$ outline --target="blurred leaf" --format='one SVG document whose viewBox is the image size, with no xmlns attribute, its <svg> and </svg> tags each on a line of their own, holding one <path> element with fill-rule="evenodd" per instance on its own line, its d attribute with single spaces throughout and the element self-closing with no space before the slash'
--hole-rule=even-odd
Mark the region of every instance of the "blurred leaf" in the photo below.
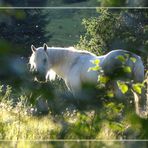
<svg viewBox="0 0 148 148">
<path fill-rule="evenodd" d="M 96 65 L 99 65 L 100 61 L 101 60 L 95 59 L 97 60 L 93 60 L 90 62 Z"/>
<path fill-rule="evenodd" d="M 105 84 L 109 81 L 109 77 L 107 76 L 100 76 L 99 74 L 98 78 L 98 82 L 102 83 L 106 83 Z"/>
<path fill-rule="evenodd" d="M 134 64 L 136 62 L 136 58 L 132 57 L 130 57 L 130 59 Z"/>
<path fill-rule="evenodd" d="M 96 59 L 97 60 L 91 60 L 91 63 L 95 64 L 97 66 L 91 67 L 87 70 L 89 71 L 87 72 L 92 71 L 97 71 L 101 69 L 100 65 L 99 67 L 100 60 Z"/>
<path fill-rule="evenodd" d="M 110 124 L 110 128 L 114 131 L 119 132 L 123 132 L 125 129 L 123 125 L 123 124 L 117 122 L 113 122 Z"/>
<path fill-rule="evenodd" d="M 127 62 L 125 61 L 127 60 L 123 57 L 125 56 L 120 55 L 115 58 L 117 59 L 123 63 Z"/>
<path fill-rule="evenodd" d="M 139 94 L 140 94 L 142 93 L 142 89 L 143 85 L 142 83 L 136 83 L 138 84 L 133 84 L 132 86 L 134 91 L 138 93 Z"/>
<path fill-rule="evenodd" d="M 127 57 L 125 58 L 128 59 L 129 58 L 129 54 L 123 54 Z"/>
<path fill-rule="evenodd" d="M 128 66 L 124 66 L 123 69 L 124 72 L 127 73 L 131 73 L 131 68 Z"/>
<path fill-rule="evenodd" d="M 124 94 L 128 91 L 128 87 L 125 83 L 121 81 L 117 81 L 117 84 L 122 93 Z"/>
<path fill-rule="evenodd" d="M 114 96 L 114 95 L 113 91 L 107 91 L 107 96 L 111 98 L 115 97 Z"/>
<path fill-rule="evenodd" d="M 96 71 L 100 70 L 100 67 L 98 66 L 94 66 L 96 67 L 91 67 L 88 69 L 88 73 L 90 71 Z"/>
</svg>

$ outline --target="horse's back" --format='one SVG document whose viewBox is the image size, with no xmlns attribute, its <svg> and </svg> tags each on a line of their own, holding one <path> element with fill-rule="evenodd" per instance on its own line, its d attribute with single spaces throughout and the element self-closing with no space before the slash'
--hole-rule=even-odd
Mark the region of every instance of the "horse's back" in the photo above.
<svg viewBox="0 0 148 148">
<path fill-rule="evenodd" d="M 123 75 L 123 77 L 127 78 L 132 79 L 137 82 L 142 82 L 144 78 L 144 68 L 143 63 L 140 57 L 137 55 L 131 52 L 124 50 L 114 50 L 106 54 L 106 55 L 103 62 L 102 67 L 104 71 L 105 74 L 111 76 L 117 74 L 119 71 L 119 75 Z M 125 68 L 131 68 L 129 69 L 131 70 L 127 69 Z M 124 69 L 125 71 L 125 73 L 124 74 Z M 127 71 L 125 70 L 129 70 L 130 71 Z M 122 70 L 123 68 L 123 72 Z"/>
</svg>

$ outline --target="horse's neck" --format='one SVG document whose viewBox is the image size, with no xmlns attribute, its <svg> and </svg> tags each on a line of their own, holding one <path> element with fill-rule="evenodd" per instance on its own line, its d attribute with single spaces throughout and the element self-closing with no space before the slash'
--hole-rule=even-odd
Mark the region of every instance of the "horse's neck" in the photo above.
<svg viewBox="0 0 148 148">
<path fill-rule="evenodd" d="M 73 57 L 71 56 L 73 55 L 71 55 L 69 50 L 64 50 L 64 48 L 59 49 L 55 48 L 57 49 L 52 48 L 54 49 L 48 49 L 47 53 L 48 51 L 49 60 L 51 64 L 51 69 L 53 69 L 57 74 L 63 78 L 64 78 L 64 77 L 66 74 L 68 70 Z"/>
</svg>

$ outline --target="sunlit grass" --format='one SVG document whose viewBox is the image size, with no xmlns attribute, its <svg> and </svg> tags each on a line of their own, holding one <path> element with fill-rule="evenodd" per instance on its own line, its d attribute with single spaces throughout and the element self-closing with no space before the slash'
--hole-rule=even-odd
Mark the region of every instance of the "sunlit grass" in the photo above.
<svg viewBox="0 0 148 148">
<path fill-rule="evenodd" d="M 29 140 L 38 140 L 36 139 L 44 140 L 51 139 L 53 130 L 57 131 L 57 134 L 59 130 L 60 132 L 60 126 L 58 123 L 54 123 L 52 120 L 50 115 L 48 115 L 44 117 L 38 117 L 26 115 L 21 111 L 16 112 L 16 108 L 9 110 L 8 111 L 9 105 L 8 108 L 2 108 L 1 112 L 0 113 L 0 126 L 1 130 L 0 133 L 0 139 L 13 140 L 18 140 L 22 139 Z"/>
<path fill-rule="evenodd" d="M 103 140 L 105 139 L 110 140 L 123 139 L 143 137 L 147 137 L 147 128 L 144 132 L 144 129 L 147 120 L 141 120 L 136 114 L 132 108 L 125 114 L 125 107 L 122 103 L 118 103 L 110 102 L 103 103 L 101 107 L 99 106 L 89 105 L 89 109 L 82 109 L 77 108 L 74 104 L 63 102 L 59 98 L 55 98 L 53 105 L 49 106 L 49 113 L 45 115 L 38 113 L 36 106 L 31 104 L 25 94 L 20 96 L 21 93 L 15 94 L 10 86 L 7 86 L 5 91 L 2 86 L 0 89 L 0 109 L 1 107 L 0 116 L 0 140 L 12 140 L 17 141 L 28 140 L 38 140 L 73 139 L 94 139 Z M 13 100 L 18 100 L 15 102 L 11 101 Z M 56 112 L 57 108 L 60 111 Z"/>
</svg>

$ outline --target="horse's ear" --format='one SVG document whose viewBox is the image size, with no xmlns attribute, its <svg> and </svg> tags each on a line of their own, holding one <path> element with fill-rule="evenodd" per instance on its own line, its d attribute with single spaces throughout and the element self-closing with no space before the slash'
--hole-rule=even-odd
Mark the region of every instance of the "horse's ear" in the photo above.
<svg viewBox="0 0 148 148">
<path fill-rule="evenodd" d="M 33 53 L 34 51 L 35 53 L 36 49 L 34 45 L 31 45 L 31 49 Z"/>
<path fill-rule="evenodd" d="M 43 45 L 44 50 L 47 51 L 48 46 L 45 42 Z"/>
</svg>

